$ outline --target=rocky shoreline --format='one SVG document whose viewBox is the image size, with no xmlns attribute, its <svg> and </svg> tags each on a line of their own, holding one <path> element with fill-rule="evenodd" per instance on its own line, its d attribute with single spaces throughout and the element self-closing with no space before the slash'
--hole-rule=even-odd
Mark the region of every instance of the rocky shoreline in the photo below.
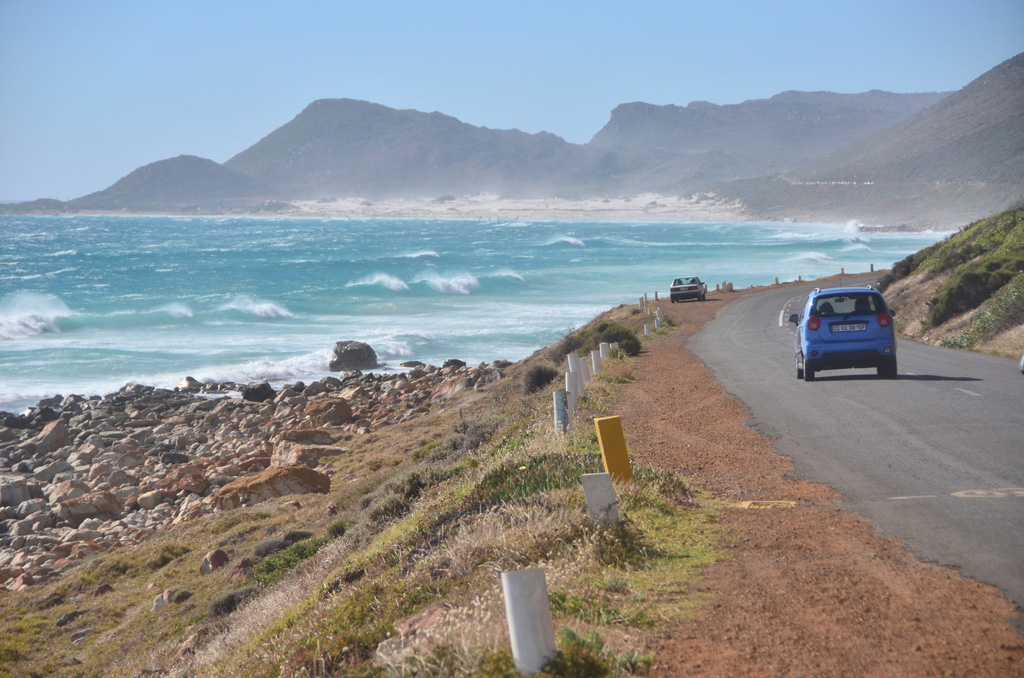
<svg viewBox="0 0 1024 678">
<path fill-rule="evenodd" d="M 460 360 L 450 360 L 440 367 L 407 362 L 408 372 L 388 375 L 351 371 L 306 384 L 299 382 L 275 390 L 268 384 L 203 384 L 187 378 L 174 390 L 129 384 L 108 396 L 58 396 L 44 400 L 21 416 L 0 412 L 0 586 L 13 591 L 54 578 L 77 561 L 113 547 L 131 547 L 170 525 L 289 494 L 329 491 L 331 470 L 320 465 L 322 458 L 346 453 L 345 441 L 438 409 L 451 395 L 467 389 L 480 390 L 497 381 L 509 363 L 501 361 L 470 367 Z"/>
</svg>

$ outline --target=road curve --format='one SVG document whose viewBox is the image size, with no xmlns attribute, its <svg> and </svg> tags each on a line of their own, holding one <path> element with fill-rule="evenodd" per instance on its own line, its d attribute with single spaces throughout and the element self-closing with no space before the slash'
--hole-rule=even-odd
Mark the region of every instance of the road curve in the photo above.
<svg viewBox="0 0 1024 678">
<path fill-rule="evenodd" d="M 793 326 L 784 321 L 790 313 L 798 313 L 812 285 L 782 287 L 734 300 L 690 340 L 688 347 L 712 370 L 720 384 L 748 407 L 753 428 L 774 439 L 777 452 L 793 458 L 797 477 L 827 484 L 842 493 L 844 508 L 872 520 L 882 535 L 904 539 L 911 550 L 923 560 L 958 567 L 965 575 L 1001 588 L 1020 611 L 1024 606 L 1024 378 L 1015 360 L 935 347 L 906 339 L 898 340 L 899 377 L 895 380 L 878 379 L 873 370 L 847 370 L 819 372 L 814 383 L 796 380 Z M 844 280 L 843 284 L 864 284 L 874 279 L 868 276 Z"/>
</svg>

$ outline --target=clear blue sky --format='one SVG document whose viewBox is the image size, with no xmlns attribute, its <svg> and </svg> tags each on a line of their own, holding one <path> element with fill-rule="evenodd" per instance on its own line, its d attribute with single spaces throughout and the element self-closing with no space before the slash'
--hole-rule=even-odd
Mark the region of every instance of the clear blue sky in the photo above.
<svg viewBox="0 0 1024 678">
<path fill-rule="evenodd" d="M 630 1 L 405 2 L 178 0 L 0 0 L 0 200 L 77 197 L 104 188 L 139 166 L 185 153 L 223 162 L 291 119 L 314 99 L 349 97 L 401 108 L 443 112 L 477 126 L 550 132 L 583 144 L 605 124 L 614 106 L 631 101 L 684 105 L 697 99 L 725 105 L 793 90 L 924 92 L 955 90 L 1024 49 L 1024 0 L 802 0 Z"/>
</svg>

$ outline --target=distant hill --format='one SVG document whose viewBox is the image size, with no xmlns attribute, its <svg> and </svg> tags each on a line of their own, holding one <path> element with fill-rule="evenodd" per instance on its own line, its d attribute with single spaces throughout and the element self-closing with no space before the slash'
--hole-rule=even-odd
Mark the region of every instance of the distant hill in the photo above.
<svg viewBox="0 0 1024 678">
<path fill-rule="evenodd" d="M 944 98 L 949 93 L 897 94 L 875 90 L 860 94 L 839 94 L 828 92 L 786 92 L 769 98 L 722 106 L 704 102 L 694 102 L 685 107 L 670 105 L 660 106 L 639 102 L 619 105 L 612 112 L 610 121 L 590 141 L 589 146 L 613 151 L 639 162 L 641 168 L 632 179 L 644 188 L 655 189 L 676 185 L 680 188 L 695 188 L 709 183 L 764 176 L 796 168 L 907 118 Z"/>
<path fill-rule="evenodd" d="M 252 178 L 210 160 L 189 155 L 181 155 L 174 158 L 160 161 L 138 168 L 108 188 L 67 202 L 67 208 L 74 210 L 143 210 L 178 209 L 191 207 L 206 208 L 226 207 L 256 198 L 268 190 Z"/>
<path fill-rule="evenodd" d="M 552 134 L 475 127 L 444 114 L 395 109 L 351 98 L 313 101 L 295 118 L 222 164 L 193 156 L 180 156 L 141 167 L 105 190 L 67 202 L 44 200 L 0 206 L 0 213 L 57 213 L 81 211 L 198 212 L 245 212 L 288 209 L 288 201 L 345 198 L 431 198 L 489 192 L 508 197 L 585 197 L 655 193 L 686 196 L 712 190 L 720 200 L 739 201 L 752 219 L 858 220 L 877 223 L 949 227 L 1004 209 L 1024 197 L 1024 53 L 996 67 L 956 93 L 896 94 L 874 90 L 867 93 L 787 92 L 765 99 L 723 106 L 698 101 L 684 107 L 636 102 L 615 107 L 607 124 L 586 145 L 572 144 Z"/>
<path fill-rule="evenodd" d="M 779 177 L 735 185 L 724 190 L 743 200 L 754 212 L 770 217 L 815 215 L 867 219 L 876 214 L 879 219 L 942 221 L 951 226 L 999 210 L 1024 197 L 1024 54 L 1020 54 L 992 69 L 957 92 L 909 118 Z"/>
<path fill-rule="evenodd" d="M 326 99 L 313 102 L 294 119 L 226 162 L 225 166 L 273 187 L 275 195 L 283 199 L 353 197 L 429 197 L 448 193 L 473 194 L 487 191 L 505 195 L 548 195 L 560 191 L 579 191 L 603 182 L 615 166 L 610 154 L 575 145 L 549 133 L 529 134 L 516 130 L 496 130 L 472 126 L 445 114 L 393 109 L 373 103 L 348 99 Z"/>
</svg>

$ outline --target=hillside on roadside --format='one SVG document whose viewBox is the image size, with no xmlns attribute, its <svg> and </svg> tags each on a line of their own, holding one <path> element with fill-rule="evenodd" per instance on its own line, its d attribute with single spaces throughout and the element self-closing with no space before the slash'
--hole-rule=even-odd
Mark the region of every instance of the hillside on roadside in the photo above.
<svg viewBox="0 0 1024 678">
<path fill-rule="evenodd" d="M 894 321 L 898 331 L 916 339 L 953 348 L 967 348 L 1017 358 L 1024 352 L 1024 205 L 973 223 L 946 239 L 897 262 L 879 284 L 891 306 L 898 311 Z"/>
</svg>

